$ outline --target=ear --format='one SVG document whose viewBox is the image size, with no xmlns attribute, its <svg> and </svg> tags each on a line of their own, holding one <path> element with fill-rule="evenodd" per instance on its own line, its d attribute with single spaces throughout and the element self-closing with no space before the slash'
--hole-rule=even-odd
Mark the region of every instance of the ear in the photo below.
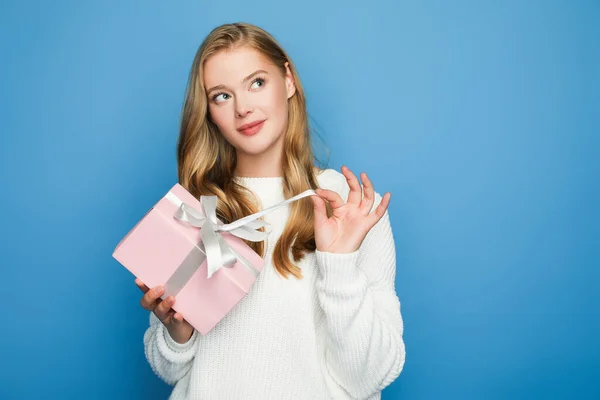
<svg viewBox="0 0 600 400">
<path fill-rule="evenodd" d="M 289 62 L 284 63 L 286 71 L 285 75 L 286 85 L 287 97 L 288 99 L 292 97 L 295 93 L 296 92 L 296 88 L 293 76 L 289 68 Z"/>
</svg>

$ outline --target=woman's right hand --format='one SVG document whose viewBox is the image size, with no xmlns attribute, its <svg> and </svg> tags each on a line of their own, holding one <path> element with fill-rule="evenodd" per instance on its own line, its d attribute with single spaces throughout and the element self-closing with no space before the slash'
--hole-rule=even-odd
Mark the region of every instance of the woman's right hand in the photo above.
<svg viewBox="0 0 600 400">
<path fill-rule="evenodd" d="M 174 297 L 170 296 L 163 300 L 159 297 L 164 293 L 164 288 L 160 285 L 150 289 L 137 277 L 134 281 L 138 287 L 144 294 L 140 302 L 141 306 L 145 309 L 154 312 L 158 319 L 164 324 L 173 340 L 181 344 L 186 343 L 192 336 L 194 329 L 183 317 L 182 315 L 171 308 L 175 301 Z"/>
</svg>

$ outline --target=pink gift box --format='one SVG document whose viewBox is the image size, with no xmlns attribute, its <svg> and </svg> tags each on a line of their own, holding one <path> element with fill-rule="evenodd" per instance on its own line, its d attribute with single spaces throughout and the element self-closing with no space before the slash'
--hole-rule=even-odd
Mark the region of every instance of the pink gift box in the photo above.
<svg viewBox="0 0 600 400">
<path fill-rule="evenodd" d="M 201 203 L 182 186 L 176 183 L 165 196 L 159 200 L 119 243 L 112 256 L 150 288 L 160 284 L 165 285 L 174 274 L 180 265 L 187 264 L 187 272 L 191 264 L 200 265 L 186 282 L 175 295 L 176 300 L 173 309 L 180 313 L 201 335 L 206 335 L 249 291 L 263 267 L 264 260 L 240 238 L 228 232 L 218 232 L 237 255 L 238 260 L 231 266 L 220 267 L 209 279 L 205 252 L 200 233 L 201 229 L 176 219 L 175 215 L 179 209 L 178 203 L 184 202 L 203 215 Z M 167 286 L 163 299 L 174 293 L 173 286 Z"/>
</svg>

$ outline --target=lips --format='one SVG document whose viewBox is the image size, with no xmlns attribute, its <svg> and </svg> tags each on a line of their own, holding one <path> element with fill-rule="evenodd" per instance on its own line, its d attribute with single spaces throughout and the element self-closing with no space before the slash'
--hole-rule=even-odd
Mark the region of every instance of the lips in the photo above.
<svg viewBox="0 0 600 400">
<path fill-rule="evenodd" d="M 257 133 L 262 127 L 265 121 L 266 120 L 261 120 L 257 121 L 254 121 L 243 125 L 236 129 L 243 134 L 248 135 L 253 135 Z"/>
<path fill-rule="evenodd" d="M 259 121 L 254 121 L 243 125 L 237 128 L 238 131 L 241 131 L 246 130 L 255 126 L 265 121 L 263 120 L 257 120 Z"/>
</svg>

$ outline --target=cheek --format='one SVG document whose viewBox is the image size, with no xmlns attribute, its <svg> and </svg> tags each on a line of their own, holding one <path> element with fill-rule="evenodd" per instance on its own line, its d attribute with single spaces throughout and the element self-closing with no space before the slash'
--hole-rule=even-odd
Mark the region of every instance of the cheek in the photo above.
<svg viewBox="0 0 600 400">
<path fill-rule="evenodd" d="M 229 115 L 230 114 L 226 107 L 218 107 L 210 106 L 209 111 L 212 122 L 218 126 L 220 130 L 227 130 L 229 125 L 231 125 L 231 119 Z"/>
<path fill-rule="evenodd" d="M 278 87 L 278 90 L 273 90 L 269 95 L 268 102 L 268 106 L 271 113 L 273 117 L 277 117 L 279 119 L 287 119 L 287 114 L 288 108 L 287 97 L 285 91 Z"/>
</svg>

